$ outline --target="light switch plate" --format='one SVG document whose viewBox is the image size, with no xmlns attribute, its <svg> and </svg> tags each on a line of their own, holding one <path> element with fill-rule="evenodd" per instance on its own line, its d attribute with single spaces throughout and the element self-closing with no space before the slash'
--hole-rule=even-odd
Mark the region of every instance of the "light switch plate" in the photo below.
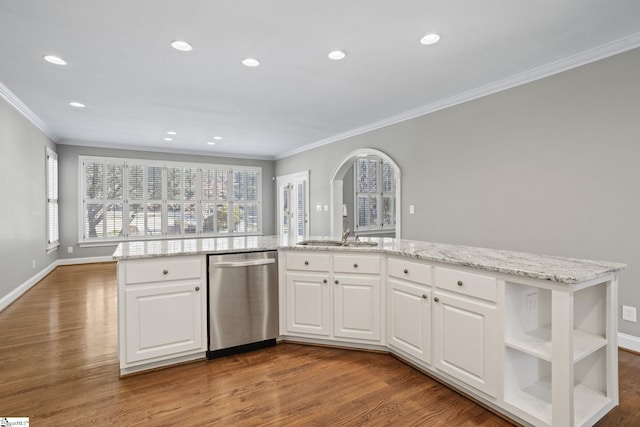
<svg viewBox="0 0 640 427">
<path fill-rule="evenodd" d="M 414 214 L 415 213 L 415 209 L 414 205 L 409 205 L 409 212 L 410 214 Z"/>
</svg>

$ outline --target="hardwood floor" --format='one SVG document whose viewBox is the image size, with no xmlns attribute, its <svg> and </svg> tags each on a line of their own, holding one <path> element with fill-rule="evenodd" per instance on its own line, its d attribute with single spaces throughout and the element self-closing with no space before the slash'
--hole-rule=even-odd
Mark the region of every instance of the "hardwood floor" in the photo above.
<svg viewBox="0 0 640 427">
<path fill-rule="evenodd" d="M 0 416 L 28 416 L 33 426 L 66 425 L 186 426 L 285 425 L 323 426 L 345 425 L 506 426 L 510 424 L 489 411 L 388 355 L 291 344 L 283 344 L 267 349 L 208 362 L 202 361 L 119 379 L 117 355 L 116 284 L 115 263 L 59 267 L 0 314 Z M 601 426 L 640 426 L 640 356 L 620 351 L 621 405 L 600 422 Z"/>
</svg>

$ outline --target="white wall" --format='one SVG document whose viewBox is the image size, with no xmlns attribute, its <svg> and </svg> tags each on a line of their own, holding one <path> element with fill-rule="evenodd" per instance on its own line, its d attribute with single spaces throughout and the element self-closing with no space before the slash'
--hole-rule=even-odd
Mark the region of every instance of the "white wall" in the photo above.
<svg viewBox="0 0 640 427">
<path fill-rule="evenodd" d="M 0 98 L 0 182 L 2 186 L 0 216 L 0 301 L 19 286 L 56 261 L 56 253 L 46 254 L 46 209 L 45 146 L 56 151 L 56 145 L 34 125 L 2 98 Z"/>
<path fill-rule="evenodd" d="M 282 175 L 304 169 L 310 169 L 311 199 L 311 235 L 329 234 L 329 213 L 315 211 L 316 203 L 329 204 L 329 179 L 334 169 L 348 153 L 359 148 L 370 147 L 386 152 L 402 169 L 402 238 L 414 239 L 628 263 L 628 269 L 620 275 L 620 303 L 640 307 L 640 124 L 640 48 L 531 83 L 430 114 L 343 140 L 277 161 L 275 174 Z M 640 324 L 620 321 L 619 331 L 640 337 Z M 415 215 L 408 215 L 408 204 L 415 205 Z"/>
</svg>

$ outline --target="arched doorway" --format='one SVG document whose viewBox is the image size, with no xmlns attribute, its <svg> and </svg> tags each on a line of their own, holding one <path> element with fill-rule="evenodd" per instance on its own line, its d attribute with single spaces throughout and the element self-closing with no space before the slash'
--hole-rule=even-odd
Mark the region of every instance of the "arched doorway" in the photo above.
<svg viewBox="0 0 640 427">
<path fill-rule="evenodd" d="M 371 156 L 375 156 L 392 165 L 393 169 L 393 177 L 395 185 L 395 238 L 401 238 L 401 172 L 399 167 L 388 155 L 381 151 L 370 148 L 364 148 L 353 151 L 346 156 L 333 172 L 330 183 L 331 211 L 330 225 L 331 231 L 331 235 L 335 238 L 340 238 L 343 231 L 343 211 L 344 189 L 345 179 L 355 163 L 359 158 Z"/>
</svg>

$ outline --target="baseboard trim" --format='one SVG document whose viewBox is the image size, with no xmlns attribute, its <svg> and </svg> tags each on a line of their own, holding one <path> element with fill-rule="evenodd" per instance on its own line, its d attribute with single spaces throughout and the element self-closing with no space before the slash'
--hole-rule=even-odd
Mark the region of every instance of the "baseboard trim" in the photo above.
<svg viewBox="0 0 640 427">
<path fill-rule="evenodd" d="M 618 347 L 635 352 L 640 354 L 640 338 L 638 337 L 622 333 L 618 333 Z"/>
<path fill-rule="evenodd" d="M 97 263 L 112 262 L 116 262 L 112 256 L 103 256 L 101 257 L 94 257 L 72 258 L 65 258 L 57 260 L 57 265 L 71 265 L 82 264 Z"/>
<path fill-rule="evenodd" d="M 57 261 L 55 261 L 42 270 L 37 273 L 12 291 L 0 299 L 0 313 L 19 298 L 52 271 L 58 266 Z"/>
<path fill-rule="evenodd" d="M 58 266 L 67 265 L 110 262 L 114 261 L 112 256 L 106 256 L 102 257 L 94 257 L 78 258 L 58 259 L 45 268 L 34 275 L 9 293 L 0 299 L 0 313 L 9 306 L 50 273 Z"/>
</svg>

